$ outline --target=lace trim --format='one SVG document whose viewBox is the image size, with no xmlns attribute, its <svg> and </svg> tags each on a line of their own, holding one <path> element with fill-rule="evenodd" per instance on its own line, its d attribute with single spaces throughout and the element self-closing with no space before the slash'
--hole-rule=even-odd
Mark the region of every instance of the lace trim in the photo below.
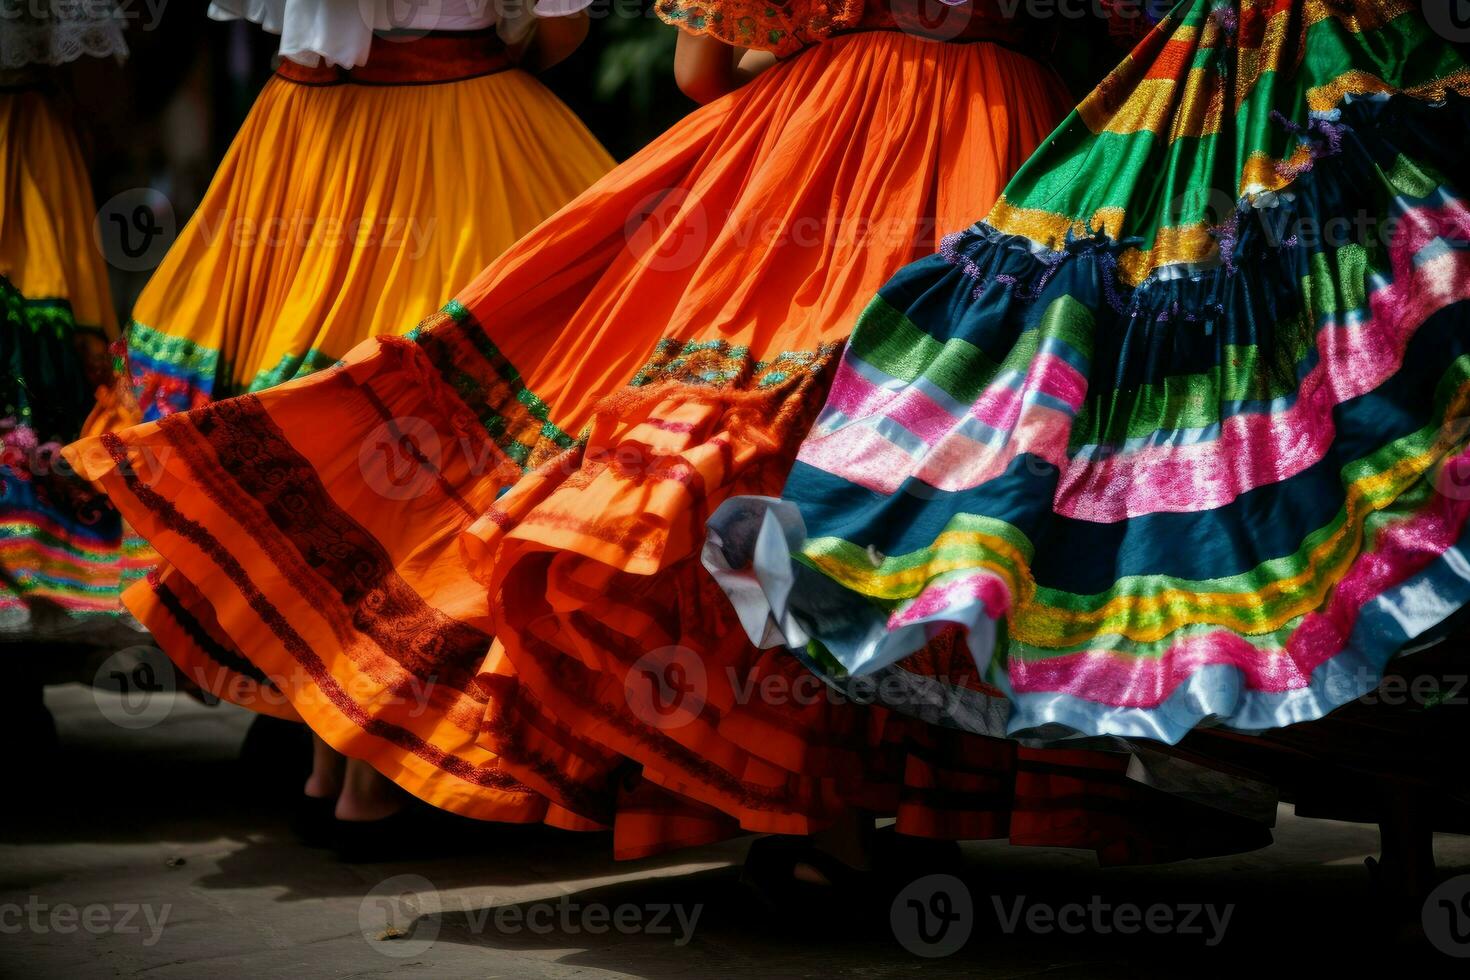
<svg viewBox="0 0 1470 980">
<path fill-rule="evenodd" d="M 0 3 L 0 69 L 13 70 L 32 65 L 62 65 L 86 56 L 126 58 L 129 52 L 124 36 L 125 20 L 113 0 L 51 0 L 44 12 L 33 10 L 33 2 L 24 5 L 8 2 Z"/>
</svg>

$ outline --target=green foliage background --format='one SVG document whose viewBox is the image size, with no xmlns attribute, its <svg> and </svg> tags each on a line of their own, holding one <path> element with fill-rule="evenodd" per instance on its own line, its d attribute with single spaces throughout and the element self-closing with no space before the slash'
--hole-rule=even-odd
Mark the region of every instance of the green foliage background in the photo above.
<svg viewBox="0 0 1470 980">
<path fill-rule="evenodd" d="M 571 58 L 544 74 L 543 78 L 581 117 L 616 158 L 624 160 L 696 106 L 679 92 L 673 78 L 673 59 L 677 30 L 661 22 L 651 11 L 652 2 L 643 2 L 636 8 L 627 0 L 612 8 L 606 0 L 600 0 L 591 9 L 592 23 L 587 40 Z"/>
</svg>

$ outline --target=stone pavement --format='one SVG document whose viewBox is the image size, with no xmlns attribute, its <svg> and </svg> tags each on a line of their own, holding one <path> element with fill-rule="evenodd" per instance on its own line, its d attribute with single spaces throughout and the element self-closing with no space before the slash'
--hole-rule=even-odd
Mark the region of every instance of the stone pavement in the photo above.
<svg viewBox="0 0 1470 980">
<path fill-rule="evenodd" d="M 407 864 L 350 865 L 294 842 L 278 806 L 267 803 L 235 756 L 250 720 L 245 712 L 169 696 L 165 718 L 145 728 L 118 727 L 115 695 L 70 685 L 47 689 L 63 742 L 45 777 L 13 776 L 0 827 L 0 975 L 11 977 L 373 977 L 378 975 L 496 977 L 978 977 L 1117 978 L 1223 976 L 1266 977 L 1380 969 L 1417 976 L 1470 976 L 1470 936 L 1470 898 L 1457 920 L 1456 895 L 1433 925 L 1439 948 L 1412 930 L 1385 927 L 1361 864 L 1378 846 L 1372 827 L 1295 818 L 1283 809 L 1275 846 L 1252 854 L 1151 868 L 1099 868 L 1090 854 L 969 843 L 955 879 L 918 882 L 891 907 L 850 922 L 817 907 L 798 920 L 772 914 L 739 886 L 736 869 L 748 841 L 735 841 L 655 860 L 614 863 L 605 837 L 531 828 L 487 828 L 485 847 L 455 858 Z M 1441 837 L 1436 844 L 1445 876 L 1470 875 L 1470 838 Z"/>
</svg>

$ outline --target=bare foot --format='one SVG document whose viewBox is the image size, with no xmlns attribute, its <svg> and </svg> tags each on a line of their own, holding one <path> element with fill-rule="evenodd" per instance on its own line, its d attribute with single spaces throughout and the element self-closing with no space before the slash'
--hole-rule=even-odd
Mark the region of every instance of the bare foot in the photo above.
<svg viewBox="0 0 1470 980">
<path fill-rule="evenodd" d="M 346 765 L 345 776 L 334 814 L 339 821 L 367 822 L 385 819 L 403 810 L 409 800 L 405 793 L 362 760 L 348 759 Z"/>
<path fill-rule="evenodd" d="M 342 791 L 347 760 L 314 734 L 312 740 L 312 769 L 304 785 L 304 793 L 307 797 L 315 799 L 336 799 Z"/>
</svg>

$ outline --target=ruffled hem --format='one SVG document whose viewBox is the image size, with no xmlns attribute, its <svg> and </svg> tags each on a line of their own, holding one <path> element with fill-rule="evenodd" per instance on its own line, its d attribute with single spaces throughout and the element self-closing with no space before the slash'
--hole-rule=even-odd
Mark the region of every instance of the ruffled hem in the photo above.
<svg viewBox="0 0 1470 980">
<path fill-rule="evenodd" d="M 1283 692 L 1250 690 L 1248 671 L 1226 664 L 1212 665 L 1192 673 L 1155 707 L 1102 706 L 1088 698 L 1053 692 L 1016 692 L 1003 672 L 988 670 L 997 652 L 997 626 L 1002 622 L 983 601 L 959 602 L 929 615 L 909 617 L 895 630 L 886 611 L 811 568 L 801 551 L 807 539 L 798 508 L 775 498 L 745 497 L 728 501 L 712 518 L 703 563 L 729 596 L 752 640 L 767 648 L 781 643 L 838 691 L 882 691 L 884 705 L 923 720 L 996 737 L 1015 737 L 1049 744 L 1069 738 L 1107 736 L 1150 739 L 1174 745 L 1196 728 L 1218 725 L 1249 734 L 1315 720 L 1376 690 L 1390 660 L 1434 633 L 1470 602 L 1470 534 L 1464 534 L 1424 569 L 1361 603 L 1352 625 L 1333 652 L 1310 675 L 1306 684 Z M 954 687 L 949 677 L 935 678 L 904 663 L 940 635 L 962 629 L 970 653 L 994 688 Z M 1240 640 L 1233 636 L 1216 647 L 1224 657 L 1234 654 Z M 848 673 L 843 662 L 859 662 L 874 666 Z M 1470 452 L 1453 461 L 1470 467 Z"/>
<path fill-rule="evenodd" d="M 1195 727 L 1217 725 L 1253 732 L 1316 719 L 1376 688 L 1387 661 L 1470 602 L 1463 429 L 1470 403 L 1465 315 L 1470 298 L 1470 211 L 1446 178 L 1464 157 L 1470 78 L 1461 62 L 1425 42 L 1414 70 L 1439 75 L 1400 85 L 1329 59 L 1309 42 L 1304 62 L 1342 72 L 1293 82 L 1311 109 L 1307 128 L 1272 115 L 1291 140 L 1273 168 L 1242 152 L 1241 199 L 1209 233 L 1124 236 L 1121 206 L 1081 223 L 1011 203 L 1070 169 L 1039 153 L 986 221 L 893 279 L 860 325 L 784 496 L 728 500 L 712 518 L 704 556 L 756 643 L 787 645 L 834 685 L 891 678 L 895 709 L 988 734 L 1047 739 L 1108 735 L 1176 742 Z M 1097 376 L 1138 396 L 1151 372 L 1229 344 L 1222 375 L 1253 357 L 1259 330 L 1282 336 L 1261 358 L 1290 355 L 1288 390 L 1241 386 L 1227 417 L 1181 425 L 1209 403 L 1181 390 L 1159 399 L 1173 425 L 1149 427 L 1088 390 Z M 1225 36 L 1262 12 L 1248 4 L 1186 4 L 1078 111 L 1090 128 L 1068 152 L 1082 160 L 1119 127 L 1141 125 L 1123 83 L 1146 77 L 1181 18 Z M 906 659 L 958 629 L 991 693 L 908 670 Z M 1363 213 L 1395 230 L 1381 248 L 1327 248 L 1298 229 L 1330 229 Z M 1417 14 L 1399 10 L 1347 24 L 1313 14 L 1324 50 L 1370 28 L 1416 37 Z M 1251 570 L 1285 544 L 1245 587 L 1221 569 L 1232 548 Z M 1314 332 L 1303 351 L 1288 350 L 1290 318 L 1304 316 Z M 1096 188 L 1126 200 L 1134 171 Z M 1194 117 L 1151 122 L 1173 132 L 1203 124 Z M 916 352 L 899 370 L 879 367 L 898 350 Z M 1209 531 L 1190 555 L 1173 543 Z M 1249 95 L 1238 116 L 1266 119 Z"/>
<path fill-rule="evenodd" d="M 549 811 L 545 800 L 513 778 L 473 742 L 484 708 L 481 692 L 454 683 L 462 673 L 453 664 L 482 657 L 490 639 L 473 624 L 483 621 L 484 599 L 435 575 L 433 558 L 384 500 L 396 500 L 417 514 L 419 531 L 428 537 L 491 500 L 438 495 L 445 483 L 402 489 L 391 482 L 392 457 L 376 470 L 374 452 L 385 445 L 400 420 L 429 419 L 451 434 L 459 423 L 465 441 L 446 446 L 444 465 L 461 478 L 484 457 L 455 400 L 410 342 L 382 337 L 350 355 L 344 367 L 313 376 L 297 385 L 213 404 L 116 433 L 102 433 L 66 448 L 66 458 L 81 475 L 100 484 L 134 527 L 157 548 L 167 564 L 126 593 L 123 601 L 152 629 L 191 683 L 246 707 L 283 717 L 298 717 L 343 754 L 365 760 L 408 791 L 438 806 L 472 817 L 510 822 L 543 821 Z M 329 495 L 304 453 L 332 453 L 346 444 L 365 447 L 354 496 L 338 501 Z M 304 450 L 288 441 L 286 431 L 309 438 Z M 394 570 L 389 547 L 407 570 Z"/>
<path fill-rule="evenodd" d="M 150 554 L 144 543 L 126 534 L 116 511 L 100 493 L 69 470 L 60 457 L 62 444 L 75 437 L 92 406 L 98 356 L 105 346 L 103 329 L 78 326 L 66 299 L 26 297 L 4 276 L 0 278 L 0 361 L 10 369 L 0 395 L 16 414 L 0 420 L 0 635 L 9 640 L 137 643 L 141 630 L 121 608 L 120 591 L 146 571 Z"/>
<path fill-rule="evenodd" d="M 170 582 L 202 630 L 171 640 L 182 658 L 227 664 L 237 650 L 325 740 L 437 806 L 475 816 L 613 827 L 617 856 L 634 856 L 756 828 L 806 833 L 853 806 L 894 814 L 913 832 L 1117 848 L 1120 855 L 1168 854 L 1168 839 L 1115 824 L 1121 808 L 1147 795 L 1126 779 L 1127 757 L 1081 755 L 1053 768 L 1023 766 L 1016 746 L 921 727 L 878 707 L 762 701 L 761 683 L 813 680 L 792 658 L 755 651 L 731 625 L 731 610 L 696 560 L 706 510 L 726 494 L 779 486 L 829 373 L 833 337 L 898 260 L 920 252 L 924 218 L 953 219 L 992 197 L 1001 176 L 1043 133 L 1040 68 L 1007 52 L 878 35 L 849 38 L 772 69 L 740 93 L 695 113 L 521 242 L 408 338 L 367 341 L 328 371 L 71 446 L 67 457 L 102 484 L 170 562 L 152 589 L 128 594 L 141 615 Z M 664 645 L 706 657 L 711 707 L 673 737 L 656 703 L 641 717 L 628 699 L 652 694 L 629 664 Z M 1004 131 L 948 123 L 975 119 L 975 90 L 1010 111 Z M 900 231 L 891 239 L 861 223 L 876 206 Z M 936 189 L 931 169 L 949 159 L 965 172 Z M 774 201 L 799 175 L 803 193 L 789 206 Z M 816 227 L 835 254 L 801 239 Z M 1179 826 L 1214 826 L 1191 812 Z M 773 210 L 791 234 L 768 227 Z M 682 211 L 653 211 L 667 197 Z"/>
</svg>

